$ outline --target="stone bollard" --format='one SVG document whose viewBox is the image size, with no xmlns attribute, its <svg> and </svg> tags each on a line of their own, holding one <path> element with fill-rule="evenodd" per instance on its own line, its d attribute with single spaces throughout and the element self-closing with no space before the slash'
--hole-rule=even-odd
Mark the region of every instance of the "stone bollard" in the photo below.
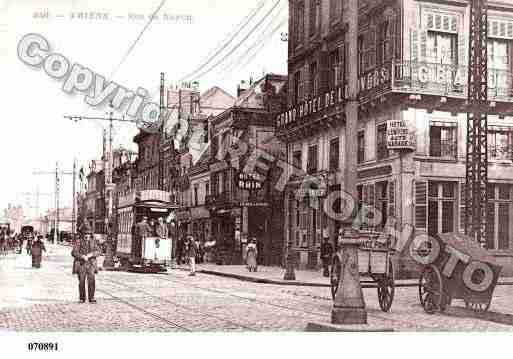
<svg viewBox="0 0 513 359">
<path fill-rule="evenodd" d="M 368 238 L 356 231 L 346 231 L 339 243 L 339 247 L 341 251 L 341 277 L 334 301 L 331 320 L 332 324 L 367 324 L 367 313 L 363 296 L 360 280 L 358 261 L 358 249 Z"/>
</svg>

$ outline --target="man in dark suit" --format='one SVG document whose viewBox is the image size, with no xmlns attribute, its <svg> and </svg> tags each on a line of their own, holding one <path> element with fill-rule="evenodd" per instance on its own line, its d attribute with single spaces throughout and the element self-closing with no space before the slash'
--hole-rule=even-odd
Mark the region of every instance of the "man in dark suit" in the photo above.
<svg viewBox="0 0 513 359">
<path fill-rule="evenodd" d="M 321 245 L 320 252 L 321 259 L 323 264 L 323 276 L 328 277 L 330 276 L 330 269 L 329 267 L 331 263 L 333 254 L 333 247 L 332 245 L 329 241 L 329 236 L 326 232 L 324 235 L 323 241 Z"/>
<path fill-rule="evenodd" d="M 73 274 L 78 274 L 79 284 L 79 292 L 80 302 L 84 303 L 86 299 L 85 284 L 87 278 L 88 292 L 88 298 L 90 303 L 97 303 L 94 298 L 95 290 L 95 275 L 98 271 L 97 266 L 97 258 L 100 254 L 100 250 L 98 244 L 94 238 L 92 232 L 88 226 L 83 232 L 83 236 L 79 240 L 75 242 L 72 252 L 72 256 L 74 257 Z"/>
<path fill-rule="evenodd" d="M 148 218 L 145 215 L 140 222 L 135 225 L 135 239 L 136 239 L 133 243 L 132 253 L 135 258 L 132 258 L 136 261 L 140 261 L 142 258 L 142 253 L 144 246 L 145 239 L 149 236 L 151 236 L 151 232 L 152 230 L 150 226 L 147 221 Z"/>
</svg>

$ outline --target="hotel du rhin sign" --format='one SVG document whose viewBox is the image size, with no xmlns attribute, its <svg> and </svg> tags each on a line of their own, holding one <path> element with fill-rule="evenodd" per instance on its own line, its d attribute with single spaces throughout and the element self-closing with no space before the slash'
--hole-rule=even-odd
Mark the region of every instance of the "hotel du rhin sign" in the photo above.
<svg viewBox="0 0 513 359">
<path fill-rule="evenodd" d="M 290 123 L 293 123 L 309 116 L 317 114 L 322 111 L 332 107 L 343 102 L 346 96 L 346 86 L 340 86 L 332 90 L 323 94 L 302 102 L 291 108 L 287 111 L 278 115 L 276 118 L 276 124 L 278 128 L 283 127 Z"/>
</svg>

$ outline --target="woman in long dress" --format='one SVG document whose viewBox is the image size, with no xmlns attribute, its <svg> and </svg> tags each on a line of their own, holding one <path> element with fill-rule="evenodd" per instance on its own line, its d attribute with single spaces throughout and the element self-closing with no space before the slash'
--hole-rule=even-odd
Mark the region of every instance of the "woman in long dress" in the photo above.
<svg viewBox="0 0 513 359">
<path fill-rule="evenodd" d="M 256 272 L 257 270 L 257 256 L 258 252 L 255 238 L 253 238 L 247 246 L 246 250 L 247 252 L 246 260 L 247 262 L 247 267 L 250 272 Z"/>
<path fill-rule="evenodd" d="M 41 268 L 42 252 L 45 251 L 46 253 L 46 249 L 42 240 L 43 237 L 40 235 L 38 235 L 37 239 L 32 245 L 31 251 L 32 259 L 32 267 L 37 268 Z"/>
</svg>

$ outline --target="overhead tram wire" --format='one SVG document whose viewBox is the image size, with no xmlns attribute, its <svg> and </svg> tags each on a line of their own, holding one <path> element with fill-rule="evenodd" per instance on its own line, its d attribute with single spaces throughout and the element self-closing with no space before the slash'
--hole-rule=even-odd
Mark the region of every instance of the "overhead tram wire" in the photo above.
<svg viewBox="0 0 513 359">
<path fill-rule="evenodd" d="M 237 37 L 265 5 L 268 0 L 263 0 L 241 20 L 225 38 L 224 40 L 219 43 L 219 45 L 209 52 L 205 59 L 200 62 L 201 64 L 197 69 L 187 75 L 182 77 L 178 82 L 182 82 L 196 73 L 209 63 L 221 52 L 227 47 L 228 47 L 235 37 Z M 160 92 L 160 85 L 156 90 L 151 93 L 151 98 L 153 98 L 156 94 Z"/>
<path fill-rule="evenodd" d="M 243 70 L 244 69 L 251 63 L 255 60 L 257 55 L 269 44 L 269 40 L 275 35 L 278 30 L 287 24 L 288 20 L 284 20 L 278 24 L 277 25 L 268 36 L 261 44 L 257 45 L 258 46 L 256 50 L 248 56 L 245 63 L 230 70 L 229 72 L 235 71 L 237 69 Z"/>
<path fill-rule="evenodd" d="M 165 4 L 166 0 L 162 0 L 160 4 L 157 8 L 153 13 L 137 37 L 134 41 L 130 46 L 121 60 L 112 73 L 110 77 L 111 78 L 113 77 L 133 50 L 145 32 L 153 21 L 153 20 L 158 12 L 160 11 L 164 4 Z"/>
<path fill-rule="evenodd" d="M 187 79 L 192 77 L 210 63 L 231 44 L 236 37 L 244 30 L 255 17 L 258 13 L 266 4 L 267 0 L 264 0 L 259 3 L 255 9 L 251 10 L 249 14 L 245 16 L 241 22 L 235 27 L 231 34 L 229 34 L 226 40 L 224 40 L 212 51 L 210 53 L 197 69 L 182 77 L 179 81 L 181 82 Z"/>
<path fill-rule="evenodd" d="M 198 79 L 210 72 L 222 63 L 238 49 L 241 45 L 243 43 L 253 34 L 270 15 L 276 8 L 280 4 L 281 0 L 278 0 L 272 7 L 264 16 L 250 31 L 241 41 L 239 41 L 237 45 L 233 48 L 218 61 L 213 65 L 209 67 L 209 68 L 198 75 L 194 78 Z"/>
<path fill-rule="evenodd" d="M 277 30 L 287 23 L 288 19 L 280 16 L 282 11 L 286 8 L 281 8 L 278 14 L 273 18 L 255 41 L 236 59 L 232 61 L 220 70 L 217 74 L 226 73 L 226 72 L 230 73 L 234 70 L 240 67 L 240 63 L 253 56 L 257 54 L 267 43 Z M 281 20 L 276 26 L 276 22 L 281 19 Z"/>
<path fill-rule="evenodd" d="M 154 11 L 143 28 L 142 28 L 137 37 L 131 44 L 118 64 L 112 72 L 109 78 L 113 79 L 113 77 L 124 63 L 135 47 L 139 42 L 141 38 L 153 21 L 158 12 L 159 12 L 167 0 L 162 0 L 159 5 Z M 116 125 L 112 126 L 117 130 Z"/>
<path fill-rule="evenodd" d="M 227 69 L 232 68 L 239 62 L 240 63 L 246 55 L 263 41 L 264 41 L 273 25 L 282 18 L 286 20 L 288 18 L 281 16 L 283 11 L 286 9 L 286 5 L 281 7 L 280 8 L 277 14 L 272 18 L 262 31 L 257 38 L 251 45 L 247 46 L 243 53 L 235 59 L 230 62 L 220 70 L 219 69 L 218 73 L 225 72 Z"/>
</svg>

